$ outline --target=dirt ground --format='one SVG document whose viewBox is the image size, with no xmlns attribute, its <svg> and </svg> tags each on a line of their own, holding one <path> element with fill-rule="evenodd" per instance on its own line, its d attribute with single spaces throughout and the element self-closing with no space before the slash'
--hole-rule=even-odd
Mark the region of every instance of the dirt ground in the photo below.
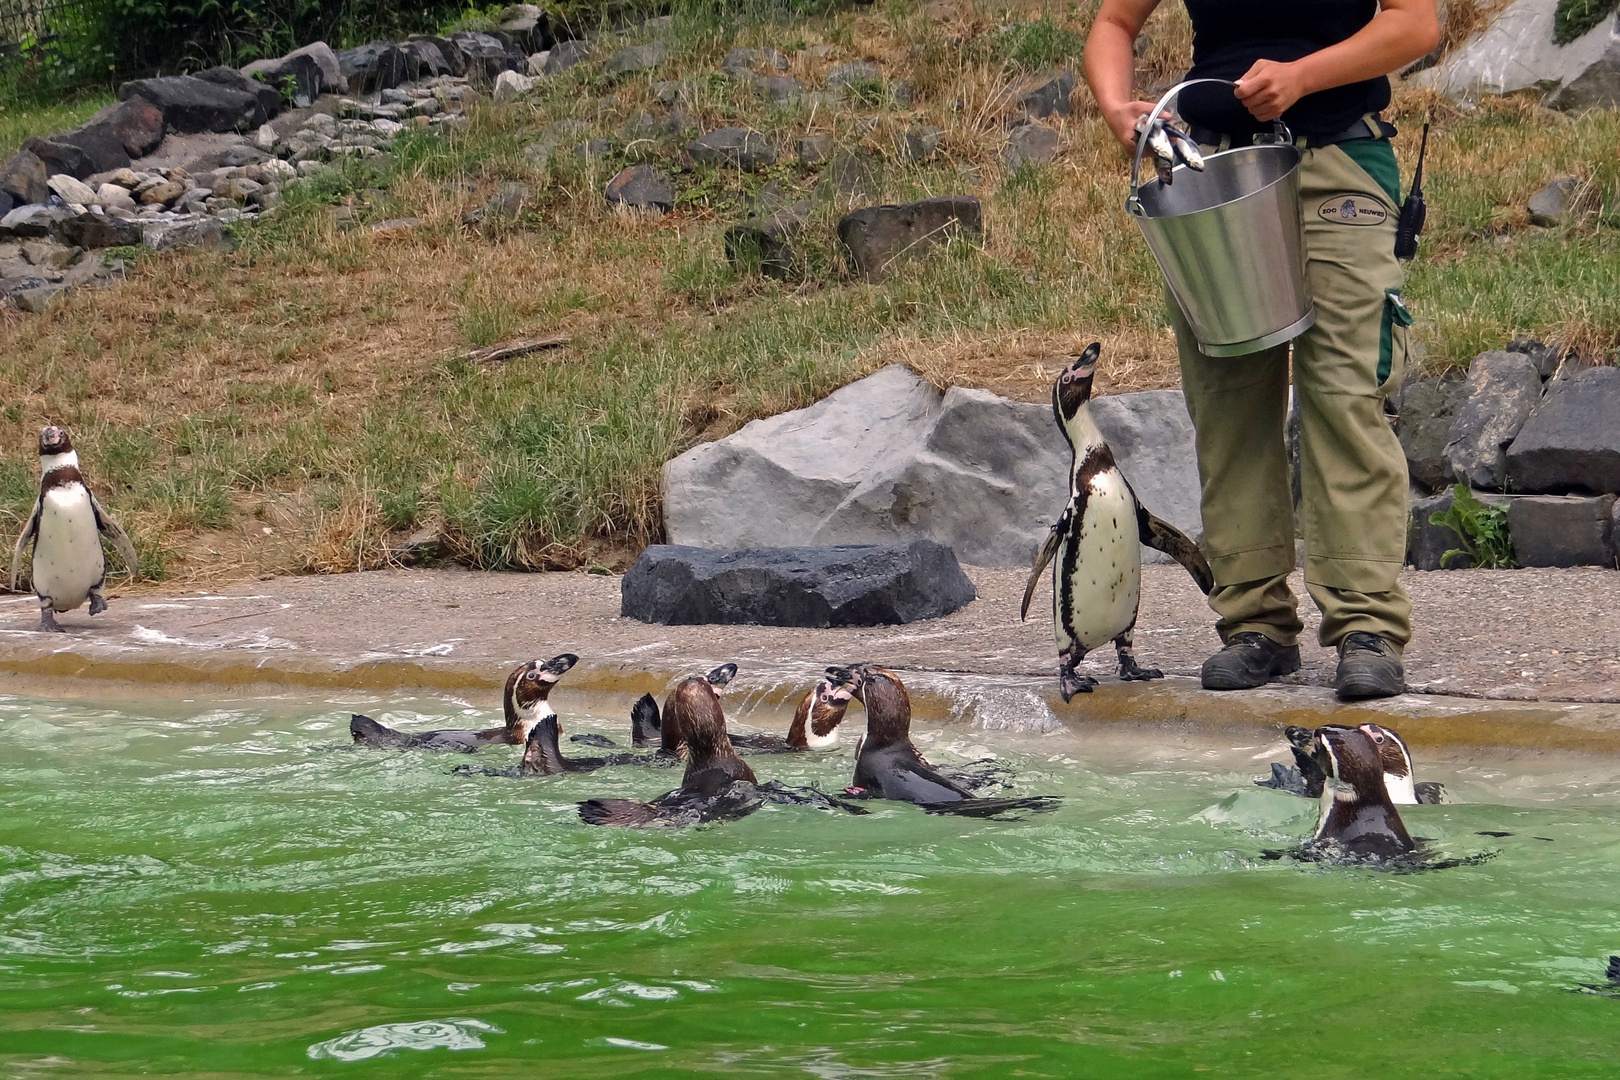
<svg viewBox="0 0 1620 1080">
<path fill-rule="evenodd" d="M 65 635 L 37 634 L 35 601 L 29 596 L 0 596 L 0 663 L 57 653 L 107 661 L 341 672 L 369 665 L 407 663 L 447 671 L 499 672 L 515 661 L 567 651 L 580 654 L 582 665 L 663 673 L 698 670 L 729 659 L 748 671 L 809 679 L 828 664 L 867 660 L 914 672 L 977 674 L 1002 679 L 1050 676 L 1056 663 L 1049 622 L 1040 614 L 1021 624 L 1016 615 L 1025 575 L 1019 570 L 968 568 L 980 598 L 949 617 L 902 626 L 864 629 L 803 629 L 751 626 L 658 627 L 619 617 L 620 577 L 579 573 L 505 574 L 442 570 L 394 570 L 330 576 L 282 577 L 204 592 L 145 587 L 113 596 L 110 611 L 91 620 L 82 610 L 60 617 Z M 1618 703 L 1620 691 L 1620 573 L 1595 568 L 1406 573 L 1403 579 L 1414 600 L 1415 637 L 1405 656 L 1413 693 L 1513 701 Z M 1179 566 L 1144 566 L 1144 597 L 1137 642 L 1141 662 L 1189 678 L 1219 643 L 1204 599 Z M 1330 687 L 1336 656 L 1315 644 L 1315 614 L 1306 598 L 1305 667 L 1286 682 L 1301 687 Z M 1087 661 L 1084 669 L 1106 680 L 1114 671 L 1111 649 Z"/>
</svg>

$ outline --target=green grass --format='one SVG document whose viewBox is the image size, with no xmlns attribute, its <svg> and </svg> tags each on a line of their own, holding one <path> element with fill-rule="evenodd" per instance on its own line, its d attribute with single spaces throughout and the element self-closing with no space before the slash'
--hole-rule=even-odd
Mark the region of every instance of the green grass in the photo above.
<svg viewBox="0 0 1620 1080">
<path fill-rule="evenodd" d="M 251 569 L 351 569 L 385 562 L 388 536 L 428 525 L 440 530 L 453 557 L 485 569 L 617 565 L 663 533 L 658 473 L 669 457 L 756 417 L 808 404 L 881 364 L 904 359 L 934 378 L 1042 396 L 1039 361 L 1100 338 L 1113 389 L 1176 384 L 1157 269 L 1121 207 L 1126 161 L 1078 95 L 1058 163 L 1003 170 L 1001 102 L 1014 81 L 1076 58 L 1084 20 L 1009 6 L 964 49 L 913 5 L 792 15 L 775 8 L 732 19 L 718 6 L 683 4 L 675 9 L 670 60 L 657 72 L 613 82 L 586 66 L 545 82 L 522 103 L 474 109 L 470 130 L 452 137 L 407 136 L 381 171 L 356 161 L 289 188 L 275 217 L 242 231 L 240 251 L 142 257 L 119 289 L 74 294 L 47 316 L 0 325 L 0 523 L 27 512 L 33 432 L 47 420 L 70 424 L 91 473 L 155 570 L 184 571 L 189 548 L 278 508 L 296 517 L 307 562 L 245 564 Z M 1462 113 L 1440 108 L 1428 163 L 1429 230 L 1405 291 L 1431 371 L 1466 365 L 1474 354 L 1526 333 L 1611 361 L 1620 342 L 1620 257 L 1614 235 L 1620 117 L 1610 111 L 1560 119 L 1514 99 Z M 877 286 L 853 278 L 833 232 L 843 204 L 791 156 L 794 139 L 812 129 L 872 158 L 871 204 L 967 191 L 983 200 L 986 234 L 960 237 Z M 833 44 L 835 62 L 868 57 L 918 90 L 915 106 L 901 110 L 889 97 L 821 109 L 767 104 L 713 69 L 732 46 Z M 566 152 L 573 141 L 617 135 L 638 110 L 651 109 L 651 79 L 681 79 L 696 87 L 688 112 L 704 129 L 736 123 L 768 134 L 786 153 L 760 174 L 681 166 L 682 136 L 661 137 L 588 164 Z M 792 278 L 781 282 L 727 261 L 721 236 L 768 194 L 813 203 Z M 677 176 L 679 211 L 665 220 L 636 220 L 608 210 L 600 188 L 624 164 L 645 158 Z M 1561 230 L 1529 227 L 1522 204 L 1545 181 L 1566 173 L 1584 178 L 1594 213 Z M 470 348 L 560 330 L 572 336 L 569 346 L 480 367 L 453 359 Z M 465 227 L 461 216 L 512 182 L 531 188 L 520 218 Z M 945 129 L 942 154 L 924 163 L 896 159 L 893 133 L 922 122 Z M 583 124 L 542 166 L 523 152 L 562 118 Z M 1403 94 L 1399 150 L 1408 168 L 1426 99 Z M 1149 28 L 1161 53 L 1186 29 L 1169 8 Z M 420 217 L 418 230 L 373 236 L 363 226 L 390 217 Z"/>
<path fill-rule="evenodd" d="M 103 91 L 87 93 L 65 102 L 51 103 L 22 100 L 0 100 L 0 159 L 10 156 L 29 136 L 45 136 L 78 126 L 98 110 L 113 100 L 111 93 Z"/>
</svg>

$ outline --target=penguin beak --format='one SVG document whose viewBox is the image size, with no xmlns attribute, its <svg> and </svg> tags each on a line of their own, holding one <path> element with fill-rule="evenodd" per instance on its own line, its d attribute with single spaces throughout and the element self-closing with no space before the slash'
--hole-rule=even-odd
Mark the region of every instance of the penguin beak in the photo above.
<svg viewBox="0 0 1620 1080">
<path fill-rule="evenodd" d="M 577 655 L 564 653 L 551 659 L 541 666 L 540 671 L 547 681 L 554 682 L 571 669 L 578 661 Z"/>
</svg>

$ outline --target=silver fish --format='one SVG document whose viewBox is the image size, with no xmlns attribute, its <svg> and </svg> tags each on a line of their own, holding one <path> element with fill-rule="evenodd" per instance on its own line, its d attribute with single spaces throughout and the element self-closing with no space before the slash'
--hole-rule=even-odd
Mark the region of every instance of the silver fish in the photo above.
<svg viewBox="0 0 1620 1080">
<path fill-rule="evenodd" d="M 1197 144 L 1184 129 L 1168 121 L 1161 121 L 1162 126 L 1168 136 L 1177 156 L 1190 168 L 1196 171 L 1203 171 L 1205 162 Z"/>
</svg>

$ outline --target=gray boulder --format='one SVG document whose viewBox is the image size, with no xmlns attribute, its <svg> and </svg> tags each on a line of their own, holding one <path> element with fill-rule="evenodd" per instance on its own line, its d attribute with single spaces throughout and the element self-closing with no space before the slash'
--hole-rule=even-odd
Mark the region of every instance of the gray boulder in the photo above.
<svg viewBox="0 0 1620 1080">
<path fill-rule="evenodd" d="M 577 38 L 557 42 L 550 50 L 542 70 L 545 75 L 558 74 L 588 59 L 590 52 L 590 44 Z"/>
<path fill-rule="evenodd" d="M 801 84 L 794 78 L 787 76 L 756 76 L 751 79 L 750 84 L 757 95 L 769 101 L 778 102 L 790 102 L 800 97 L 803 91 Z"/>
<path fill-rule="evenodd" d="M 407 51 L 411 52 L 408 46 L 419 44 L 432 45 L 445 67 L 444 73 L 455 76 L 465 76 L 467 60 L 465 55 L 450 38 L 433 35 L 411 35 L 407 43 Z M 418 52 L 417 54 L 419 64 L 424 53 Z"/>
<path fill-rule="evenodd" d="M 765 275 L 781 279 L 790 278 L 800 266 L 800 258 L 792 245 L 792 239 L 802 232 L 808 222 L 812 207 L 808 201 L 801 201 L 745 220 L 728 228 L 724 235 L 724 247 L 729 260 L 745 267 L 757 267 Z"/>
<path fill-rule="evenodd" d="M 156 222 L 148 224 L 143 231 L 142 242 L 153 250 L 162 251 L 196 247 L 204 250 L 224 252 L 231 250 L 232 242 L 218 218 L 211 216 L 199 216 L 175 222 Z"/>
<path fill-rule="evenodd" d="M 719 128 L 706 133 L 686 144 L 686 152 L 694 163 L 718 166 L 729 165 L 751 172 L 761 170 L 775 163 L 777 155 L 774 143 L 759 133 L 741 128 Z"/>
<path fill-rule="evenodd" d="M 1040 164 L 1048 163 L 1054 159 L 1059 149 L 1059 136 L 1057 131 L 1043 124 L 1028 124 L 1016 128 L 1010 133 L 1008 143 L 1003 153 L 1004 164 L 1009 169 L 1015 169 L 1027 163 Z"/>
<path fill-rule="evenodd" d="M 673 182 L 650 165 L 638 164 L 622 170 L 607 183 L 604 194 L 609 203 L 627 206 L 638 209 L 667 213 L 674 209 L 675 191 Z"/>
<path fill-rule="evenodd" d="M 896 157 L 903 161 L 912 162 L 921 162 L 932 158 L 938 151 L 943 135 L 943 130 L 930 124 L 909 127 L 895 135 L 894 141 Z"/>
<path fill-rule="evenodd" d="M 80 179 L 92 175 L 95 171 L 83 150 L 79 147 L 56 139 L 33 136 L 24 140 L 22 150 L 31 153 L 44 164 L 48 177 L 63 174 Z M 128 165 L 130 160 L 126 157 L 123 164 Z"/>
<path fill-rule="evenodd" d="M 456 73 L 445 52 L 436 41 L 424 39 L 413 39 L 402 45 L 401 49 L 405 53 L 408 81 L 412 82 Z"/>
<path fill-rule="evenodd" d="M 44 164 L 37 156 L 26 150 L 18 150 L 0 168 L 0 191 L 10 196 L 16 205 L 42 204 L 50 193 L 47 183 L 48 173 Z"/>
<path fill-rule="evenodd" d="M 1537 495 L 1512 498 L 1508 510 L 1508 525 L 1515 561 L 1523 567 L 1613 566 L 1614 556 L 1612 541 L 1613 514 L 1616 502 L 1615 495 L 1607 494 L 1596 497 L 1581 497 Z"/>
<path fill-rule="evenodd" d="M 227 65 L 220 65 L 195 73 L 196 78 L 246 94 L 255 98 L 266 121 L 279 113 L 282 106 L 282 97 L 278 89 L 245 75 L 240 71 Z"/>
<path fill-rule="evenodd" d="M 75 215 L 57 200 L 53 200 L 54 204 L 29 204 L 17 206 L 0 219 L 0 238 L 38 238 L 51 235 L 59 223 Z"/>
<path fill-rule="evenodd" d="M 131 97 L 105 107 L 97 112 L 86 122 L 85 127 L 105 127 L 119 139 L 130 158 L 138 158 L 155 150 L 164 138 L 165 124 L 163 112 L 143 97 Z"/>
<path fill-rule="evenodd" d="M 548 43 L 549 35 L 547 15 L 542 8 L 533 4 L 522 3 L 510 5 L 501 11 L 500 32 L 521 46 L 526 54 L 544 49 Z"/>
<path fill-rule="evenodd" d="M 1521 353 L 1530 358 L 1544 383 L 1557 372 L 1563 359 L 1563 350 L 1557 347 L 1546 345 L 1535 339 L 1522 337 L 1511 340 L 1506 347 L 1506 351 Z"/>
<path fill-rule="evenodd" d="M 828 70 L 824 82 L 829 88 L 843 88 L 853 84 L 877 82 L 882 81 L 882 72 L 874 65 L 865 61 L 855 61 L 837 65 Z"/>
<path fill-rule="evenodd" d="M 257 95 L 229 86 L 188 75 L 156 77 L 125 82 L 117 91 L 121 101 L 137 97 L 146 100 L 162 114 L 166 129 L 183 134 L 256 130 L 268 117 Z"/>
<path fill-rule="evenodd" d="M 978 234 L 981 230 L 980 200 L 966 195 L 938 197 L 901 205 L 871 207 L 847 213 L 838 223 L 837 233 L 858 272 L 868 281 L 879 282 L 886 279 L 898 263 L 919 256 L 963 231 Z"/>
<path fill-rule="evenodd" d="M 1414 380 L 1404 383 L 1393 398 L 1399 413 L 1398 435 L 1407 460 L 1410 478 L 1425 489 L 1434 491 L 1453 483 L 1454 477 L 1444 451 L 1449 439 L 1454 410 L 1465 386 L 1463 376 L 1454 374 L 1435 378 Z"/>
<path fill-rule="evenodd" d="M 1519 430 L 1506 455 L 1506 472 L 1515 490 L 1536 493 L 1562 493 L 1574 491 L 1620 493 L 1620 368 L 1596 367 L 1550 382 L 1548 394 Z"/>
<path fill-rule="evenodd" d="M 1551 227 L 1567 224 L 1573 216 L 1573 202 L 1580 183 L 1579 178 L 1566 176 L 1557 178 L 1550 182 L 1529 199 L 1527 209 L 1531 222 L 1537 225 Z"/>
<path fill-rule="evenodd" d="M 65 241 L 87 249 L 93 249 L 141 244 L 142 232 L 138 223 L 95 212 L 87 211 L 62 221 L 57 225 L 56 232 Z"/>
<path fill-rule="evenodd" d="M 1514 0 L 1491 24 L 1448 55 L 1444 62 L 1417 75 L 1413 81 L 1460 100 L 1474 100 L 1485 94 L 1506 94 L 1529 88 L 1543 92 L 1542 105 L 1571 112 L 1620 105 L 1620 33 L 1617 29 L 1617 16 L 1611 13 L 1586 34 L 1562 46 L 1554 41 L 1554 28 L 1559 0 Z"/>
<path fill-rule="evenodd" d="M 954 387 L 943 394 L 902 366 L 893 365 L 841 389 L 815 405 L 751 423 L 725 439 L 695 447 L 664 465 L 662 480 L 666 526 L 670 542 L 723 549 L 799 544 L 886 543 L 924 536 L 952 548 L 965 563 L 992 566 L 1029 566 L 1067 499 L 1070 452 L 1046 405 L 1013 402 L 984 391 Z M 1202 535 L 1192 427 L 1179 391 L 1158 391 L 1100 398 L 1092 406 L 1095 418 L 1145 507 L 1197 538 Z"/>
<path fill-rule="evenodd" d="M 392 43 L 374 42 L 336 53 L 341 73 L 352 93 L 369 93 L 397 87 L 409 79 L 409 66 L 404 50 Z M 504 47 L 500 53 L 504 59 Z"/>
<path fill-rule="evenodd" d="M 254 61 L 241 69 L 245 75 L 262 81 L 268 85 L 279 89 L 290 80 L 294 107 L 306 108 L 318 97 L 326 84 L 324 74 L 318 61 L 308 53 L 292 54 L 273 60 Z M 340 78 L 346 87 L 347 80 Z"/>
<path fill-rule="evenodd" d="M 834 136 L 828 132 L 801 137 L 796 144 L 796 151 L 801 164 L 808 166 L 818 165 L 829 158 L 832 153 L 834 145 Z"/>
<path fill-rule="evenodd" d="M 604 72 L 610 76 L 631 74 L 655 69 L 663 63 L 666 56 L 666 47 L 662 42 L 656 40 L 643 45 L 625 47 L 613 53 L 603 65 Z"/>
<path fill-rule="evenodd" d="M 769 548 L 729 551 L 655 544 L 644 551 L 622 581 L 621 616 L 668 625 L 745 624 L 808 627 L 893 625 L 946 615 L 976 599 L 976 591 L 949 548 L 921 538 L 907 544 Z"/>
<path fill-rule="evenodd" d="M 1506 452 L 1541 396 L 1541 379 L 1534 363 L 1524 354 L 1490 350 L 1474 358 L 1454 412 L 1443 453 L 1454 477 L 1478 489 L 1504 490 L 1506 478 Z"/>
<path fill-rule="evenodd" d="M 1025 89 L 1017 99 L 1019 108 L 1027 115 L 1037 119 L 1055 115 L 1066 116 L 1070 114 L 1070 100 L 1075 84 L 1075 76 L 1071 70 L 1065 69 Z"/>
</svg>

